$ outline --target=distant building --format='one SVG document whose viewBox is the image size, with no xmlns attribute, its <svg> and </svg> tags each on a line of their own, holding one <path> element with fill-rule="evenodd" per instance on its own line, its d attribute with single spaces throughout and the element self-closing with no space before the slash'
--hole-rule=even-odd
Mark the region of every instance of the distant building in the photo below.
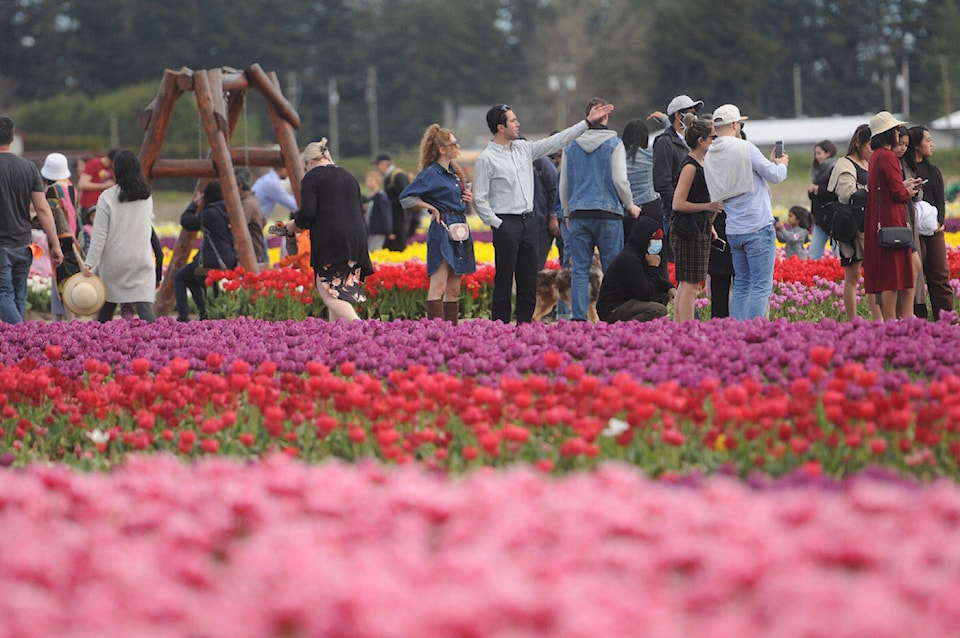
<svg viewBox="0 0 960 638">
<path fill-rule="evenodd" d="M 11 148 L 12 153 L 19 156 L 23 156 L 24 148 L 23 139 L 19 132 L 14 131 L 14 138 L 12 143 Z"/>
<path fill-rule="evenodd" d="M 491 105 L 460 105 L 456 110 L 456 116 L 451 127 L 456 133 L 462 144 L 464 150 L 483 150 L 492 136 L 486 124 L 486 114 Z"/>
<path fill-rule="evenodd" d="M 935 146 L 946 148 L 951 148 L 960 146 L 960 109 L 935 120 L 929 124 L 934 141 Z"/>
<path fill-rule="evenodd" d="M 779 119 L 748 119 L 744 131 L 749 140 L 761 147 L 772 147 L 776 141 L 782 140 L 787 153 L 794 151 L 812 153 L 813 145 L 825 139 L 834 142 L 840 151 L 844 152 L 857 126 L 868 123 L 874 113 L 867 113 L 862 115 Z M 485 115 L 489 106 L 470 105 L 458 107 L 454 127 L 461 140 L 468 140 L 464 148 L 483 149 L 491 137 L 485 122 Z M 960 146 L 960 110 L 929 123 L 936 147 L 951 148 Z M 548 133 L 524 131 L 528 139 L 540 139 Z M 651 122 L 651 136 L 662 134 L 662 128 Z"/>
</svg>

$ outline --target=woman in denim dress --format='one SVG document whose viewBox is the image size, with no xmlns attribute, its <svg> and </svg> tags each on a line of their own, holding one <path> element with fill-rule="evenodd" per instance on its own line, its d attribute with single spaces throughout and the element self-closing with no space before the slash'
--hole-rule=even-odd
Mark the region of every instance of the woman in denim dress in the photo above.
<svg viewBox="0 0 960 638">
<path fill-rule="evenodd" d="M 431 220 L 427 235 L 427 272 L 430 279 L 427 301 L 427 315 L 429 319 L 442 318 L 456 325 L 459 314 L 459 296 L 462 275 L 476 272 L 475 256 L 472 235 L 468 234 L 464 241 L 454 241 L 447 232 L 451 224 L 466 222 L 467 207 L 473 197 L 463 171 L 454 161 L 460 154 L 460 147 L 452 131 L 433 124 L 426 130 L 420 145 L 420 173 L 400 194 L 401 203 L 405 209 L 418 208 L 429 213 Z"/>
</svg>

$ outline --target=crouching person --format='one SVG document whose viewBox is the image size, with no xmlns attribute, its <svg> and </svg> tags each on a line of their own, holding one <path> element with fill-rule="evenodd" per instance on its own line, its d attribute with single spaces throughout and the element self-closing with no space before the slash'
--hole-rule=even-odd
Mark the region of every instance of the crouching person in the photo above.
<svg viewBox="0 0 960 638">
<path fill-rule="evenodd" d="M 662 275 L 659 269 L 663 242 L 663 230 L 655 220 L 641 216 L 635 220 L 631 233 L 623 249 L 614 259 L 604 275 L 597 304 L 597 311 L 601 320 L 610 323 L 627 320 L 648 321 L 668 315 L 667 304 L 674 299 L 677 290 L 670 281 Z"/>
</svg>

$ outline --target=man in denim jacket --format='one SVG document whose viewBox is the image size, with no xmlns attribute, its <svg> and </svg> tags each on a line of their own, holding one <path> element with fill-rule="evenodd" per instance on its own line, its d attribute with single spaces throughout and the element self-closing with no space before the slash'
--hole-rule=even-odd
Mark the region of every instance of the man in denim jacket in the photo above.
<svg viewBox="0 0 960 638">
<path fill-rule="evenodd" d="M 640 214 L 640 207 L 634 204 L 627 175 L 625 150 L 622 142 L 615 132 L 607 128 L 608 115 L 595 123 L 591 123 L 587 131 L 563 149 L 560 174 L 560 198 L 568 226 L 572 269 L 571 292 L 572 320 L 585 322 L 590 298 L 589 274 L 595 246 L 599 251 L 602 267 L 604 271 L 624 247 L 623 216 L 625 211 L 635 218 Z M 586 105 L 587 114 L 596 106 L 607 104 L 602 98 L 594 98 Z"/>
<path fill-rule="evenodd" d="M 520 139 L 520 123 L 510 105 L 502 104 L 490 108 L 486 116 L 487 125 L 494 137 L 477 158 L 474 169 L 473 205 L 480 219 L 492 228 L 496 270 L 490 318 L 507 323 L 511 320 L 513 285 L 516 280 L 516 315 L 518 324 L 531 322 L 535 307 L 539 254 L 537 240 L 540 225 L 533 215 L 535 178 L 533 164 L 534 159 L 559 151 L 567 143 L 585 132 L 589 123 L 602 121 L 613 109 L 613 105 L 597 106 L 580 122 L 543 140 L 531 141 Z"/>
</svg>

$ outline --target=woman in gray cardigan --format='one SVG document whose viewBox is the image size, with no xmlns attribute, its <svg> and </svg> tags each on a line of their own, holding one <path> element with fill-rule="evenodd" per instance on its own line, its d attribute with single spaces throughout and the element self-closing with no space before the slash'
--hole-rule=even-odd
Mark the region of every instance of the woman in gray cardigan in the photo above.
<svg viewBox="0 0 960 638">
<path fill-rule="evenodd" d="M 144 180 L 138 158 L 131 151 L 117 152 L 113 162 L 117 184 L 104 191 L 100 196 L 84 272 L 89 275 L 96 273 L 103 279 L 106 289 L 106 302 L 98 314 L 97 321 L 104 322 L 112 319 L 117 305 L 123 303 L 133 303 L 139 318 L 149 322 L 156 321 L 154 306 L 156 281 L 154 255 L 151 243 L 153 212 L 153 203 L 150 186 Z"/>
</svg>

